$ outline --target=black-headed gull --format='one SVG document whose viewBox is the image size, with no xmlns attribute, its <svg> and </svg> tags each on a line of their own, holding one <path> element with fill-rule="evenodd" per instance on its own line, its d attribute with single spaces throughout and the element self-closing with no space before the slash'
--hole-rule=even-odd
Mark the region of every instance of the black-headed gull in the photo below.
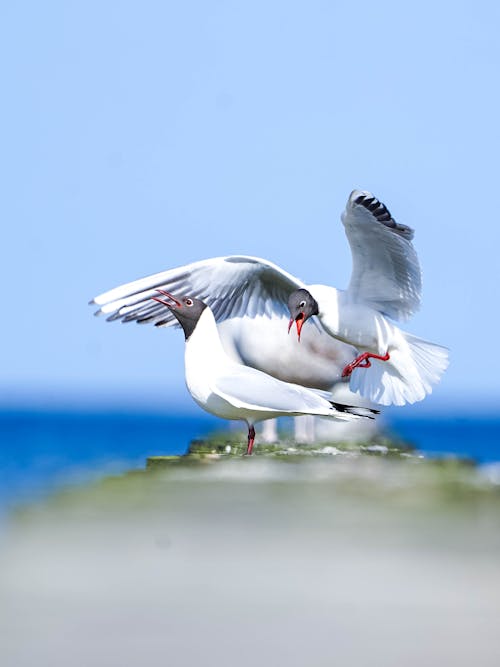
<svg viewBox="0 0 500 667">
<path fill-rule="evenodd" d="M 395 327 L 385 318 L 406 319 L 419 308 L 421 289 L 420 269 L 415 251 L 411 243 L 412 230 L 395 222 L 386 207 L 368 192 L 354 191 L 350 196 L 342 218 L 353 255 L 353 271 L 349 287 L 346 292 L 323 286 L 309 286 L 268 260 L 246 256 L 232 256 L 211 258 L 155 274 L 115 288 L 96 297 L 93 302 L 101 307 L 96 314 L 108 315 L 108 320 L 133 321 L 167 327 L 177 322 L 173 314 L 151 300 L 157 289 L 189 293 L 203 300 L 212 308 L 224 345 L 233 358 L 283 380 L 325 389 L 340 379 L 341 369 L 347 368 L 358 352 L 351 346 L 360 344 L 346 339 L 350 346 L 344 346 L 334 339 L 320 335 L 320 331 L 334 333 L 338 309 L 339 299 L 363 306 L 386 328 Z M 350 375 L 349 388 L 368 399 L 387 405 L 394 403 L 398 405 L 422 399 L 447 366 L 447 350 L 406 335 L 409 340 L 403 351 L 396 351 L 388 362 L 377 360 L 369 369 L 358 366 Z M 288 303 L 290 295 L 298 289 L 306 289 L 314 297 L 326 295 L 324 310 L 315 320 L 318 336 L 303 330 L 302 337 L 311 336 L 310 349 L 331 345 L 331 355 L 336 357 L 330 364 L 326 358 L 329 354 L 318 353 L 315 364 L 305 362 L 313 358 L 301 347 L 284 343 L 289 316 Z M 374 325 L 367 314 L 367 320 L 357 324 L 360 333 Z M 387 355 L 385 349 L 376 354 Z M 278 327 L 284 334 L 276 335 Z"/>
<path fill-rule="evenodd" d="M 219 332 L 225 351 L 236 362 L 259 369 L 284 381 L 330 391 L 337 386 L 345 387 L 346 381 L 341 378 L 342 369 L 357 353 L 356 349 L 329 336 L 318 326 L 308 326 L 303 332 L 300 345 L 287 333 L 288 315 L 284 307 L 282 312 L 273 315 L 258 313 L 253 316 L 242 314 L 228 317 L 218 323 Z M 298 442 L 313 442 L 315 438 L 314 418 L 300 417 L 295 419 L 295 435 Z M 263 423 L 261 437 L 264 441 L 275 442 L 279 439 L 276 420 L 268 420 Z M 194 265 L 195 281 L 199 265 L 215 263 L 219 260 L 208 260 L 165 273 L 184 273 Z M 137 299 L 136 289 L 142 289 L 143 280 L 131 284 L 122 287 L 130 290 L 130 299 Z M 372 433 L 374 425 L 363 422 L 356 425 L 356 431 Z M 164 308 L 160 318 L 162 328 L 178 323 L 174 317 L 167 322 L 161 321 L 166 316 Z M 98 312 L 109 314 L 114 305 L 112 300 Z M 342 435 L 348 425 L 335 422 L 330 425 L 337 429 L 341 426 Z M 342 390 L 341 402 L 349 402 L 349 394 Z M 108 295 L 104 294 L 93 301 L 100 305 Z M 129 316 L 121 321 L 133 321 L 135 317 Z M 144 294 L 150 295 L 155 291 L 145 289 Z M 155 317 L 144 321 L 155 323 Z M 107 319 L 120 319 L 114 314 Z M 127 299 L 121 295 L 120 303 Z"/>
<path fill-rule="evenodd" d="M 280 302 L 277 312 L 275 303 L 270 303 L 268 308 L 262 308 L 263 301 L 254 306 L 251 302 L 247 313 L 239 307 L 232 314 L 230 308 L 217 319 L 219 332 L 225 351 L 234 361 L 263 371 L 281 380 L 319 389 L 330 390 L 336 385 L 345 385 L 346 381 L 341 378 L 342 369 L 357 353 L 356 349 L 331 337 L 318 326 L 308 326 L 303 332 L 300 345 L 287 333 L 288 313 L 285 302 Z M 224 285 L 225 275 L 229 281 L 251 282 L 257 294 L 259 289 L 260 272 L 264 281 L 272 280 L 275 273 L 270 262 L 265 263 L 269 272 L 262 271 L 264 260 L 248 257 L 223 257 L 200 261 L 126 284 L 98 296 L 91 302 L 101 306 L 96 315 L 107 315 L 108 320 L 120 320 L 124 322 L 152 323 L 160 327 L 168 327 L 177 324 L 177 320 L 151 300 L 157 286 L 173 290 L 181 284 L 215 307 L 218 301 L 209 292 L 210 285 L 224 299 L 237 299 L 237 293 L 231 285 Z M 314 439 L 311 421 L 300 417 L 295 423 L 295 432 L 299 442 L 309 442 Z M 269 442 L 278 440 L 276 423 L 270 420 L 264 423 L 263 436 Z M 345 402 L 346 396 L 343 391 L 341 400 Z M 294 289 L 292 283 L 287 290 Z"/>
<path fill-rule="evenodd" d="M 355 190 L 350 196 L 342 219 L 351 248 L 353 260 L 353 271 L 348 289 L 344 291 L 322 285 L 297 288 L 287 299 L 290 314 L 289 329 L 295 321 L 299 340 L 303 324 L 312 316 L 317 316 L 323 327 L 331 336 L 355 346 L 361 353 L 344 368 L 342 375 L 350 378 L 350 390 L 377 403 L 401 405 L 422 400 L 432 389 L 448 366 L 448 350 L 403 331 L 388 319 L 406 320 L 419 308 L 421 296 L 421 275 L 417 257 L 411 241 L 415 232 L 407 226 L 396 223 L 386 206 L 368 192 Z"/>
<path fill-rule="evenodd" d="M 377 411 L 331 402 L 313 390 L 299 385 L 284 382 L 253 368 L 236 363 L 226 354 L 219 336 L 215 319 L 211 310 L 203 301 L 191 296 L 175 296 L 163 290 L 159 290 L 169 301 L 153 296 L 156 302 L 166 306 L 182 327 L 185 335 L 185 373 L 188 390 L 197 404 L 210 413 L 225 419 L 245 421 L 248 427 L 247 455 L 252 453 L 255 435 L 254 423 L 268 419 L 288 415 L 294 416 L 308 414 L 331 417 L 338 420 L 349 421 L 372 417 Z"/>
</svg>

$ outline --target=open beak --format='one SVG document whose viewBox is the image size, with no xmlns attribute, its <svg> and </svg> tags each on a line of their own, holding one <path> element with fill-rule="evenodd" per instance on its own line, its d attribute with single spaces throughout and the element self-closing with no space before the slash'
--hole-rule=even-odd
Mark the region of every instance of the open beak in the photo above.
<svg viewBox="0 0 500 667">
<path fill-rule="evenodd" d="M 164 305 L 169 308 L 174 307 L 181 308 L 182 306 L 181 302 L 175 297 L 167 291 L 161 290 L 160 289 L 156 291 L 170 299 L 175 303 L 170 303 L 164 300 L 157 297 L 150 297 L 154 300 Z"/>
<path fill-rule="evenodd" d="M 305 317 L 303 313 L 299 313 L 296 317 L 296 318 L 291 317 L 289 322 L 288 329 L 288 333 L 290 333 L 290 329 L 295 321 L 297 332 L 298 340 L 300 343 L 301 330 L 303 325 L 305 321 Z"/>
</svg>

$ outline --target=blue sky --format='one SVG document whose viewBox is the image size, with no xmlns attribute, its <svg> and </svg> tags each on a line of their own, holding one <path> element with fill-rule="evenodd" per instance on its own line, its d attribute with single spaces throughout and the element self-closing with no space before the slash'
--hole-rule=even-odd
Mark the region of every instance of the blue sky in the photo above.
<svg viewBox="0 0 500 667">
<path fill-rule="evenodd" d="M 94 318 L 87 302 L 93 296 L 120 283 L 204 257 L 238 253 L 266 256 L 307 281 L 346 286 L 350 275 L 350 254 L 338 216 L 354 187 L 371 190 L 388 205 L 396 219 L 416 229 L 415 243 L 425 275 L 423 309 L 405 328 L 451 348 L 451 366 L 435 395 L 427 400 L 499 400 L 500 361 L 496 349 L 500 232 L 497 210 L 500 100 L 498 89 L 500 5 L 493 2 L 348 3 L 62 2 L 5 2 L 0 10 L 0 60 L 2 88 L 0 156 L 2 241 L 1 279 L 4 286 L 0 369 L 0 402 L 105 402 L 161 405 L 168 401 L 189 402 L 183 379 L 183 339 L 178 331 L 108 323 Z"/>
</svg>

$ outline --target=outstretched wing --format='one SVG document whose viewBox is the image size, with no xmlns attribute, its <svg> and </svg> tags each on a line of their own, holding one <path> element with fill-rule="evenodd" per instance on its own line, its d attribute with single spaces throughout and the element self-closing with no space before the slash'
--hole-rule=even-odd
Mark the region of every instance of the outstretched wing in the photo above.
<svg viewBox="0 0 500 667">
<path fill-rule="evenodd" d="M 421 272 L 416 252 L 411 242 L 414 234 L 412 228 L 396 223 L 386 206 L 368 192 L 355 190 L 351 194 L 341 217 L 352 252 L 353 268 L 348 293 L 353 301 L 368 304 L 382 313 L 396 320 L 406 320 L 419 309 L 421 297 Z"/>
<path fill-rule="evenodd" d="M 135 321 L 141 323 L 153 323 L 157 326 L 171 326 L 177 321 L 167 308 L 151 299 L 160 288 L 178 296 L 191 296 L 201 299 L 210 306 L 216 319 L 220 320 L 245 314 L 251 317 L 261 314 L 268 316 L 288 314 L 287 303 L 289 294 L 296 289 L 305 286 L 301 281 L 272 263 L 259 258 L 243 256 L 229 256 L 204 260 L 155 274 L 117 287 L 94 298 L 92 302 L 100 307 L 95 315 L 107 315 L 109 320 Z"/>
</svg>

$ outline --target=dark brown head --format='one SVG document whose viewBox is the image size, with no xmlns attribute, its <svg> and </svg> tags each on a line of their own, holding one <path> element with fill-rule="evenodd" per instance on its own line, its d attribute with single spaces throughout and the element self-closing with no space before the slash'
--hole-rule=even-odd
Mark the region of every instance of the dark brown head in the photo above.
<svg viewBox="0 0 500 667">
<path fill-rule="evenodd" d="M 300 340 L 301 330 L 303 325 L 310 317 L 319 313 L 318 303 L 306 289 L 298 289 L 290 294 L 288 301 L 288 306 L 291 318 L 289 322 L 288 331 L 289 333 L 294 321 L 296 325 L 298 338 L 299 342 Z"/>
<path fill-rule="evenodd" d="M 182 327 L 185 335 L 186 342 L 193 332 L 199 320 L 202 313 L 207 306 L 203 301 L 189 296 L 181 297 L 177 297 L 163 290 L 156 290 L 160 293 L 169 298 L 171 303 L 157 297 L 152 297 L 152 299 L 166 306 L 172 313 Z"/>
</svg>

